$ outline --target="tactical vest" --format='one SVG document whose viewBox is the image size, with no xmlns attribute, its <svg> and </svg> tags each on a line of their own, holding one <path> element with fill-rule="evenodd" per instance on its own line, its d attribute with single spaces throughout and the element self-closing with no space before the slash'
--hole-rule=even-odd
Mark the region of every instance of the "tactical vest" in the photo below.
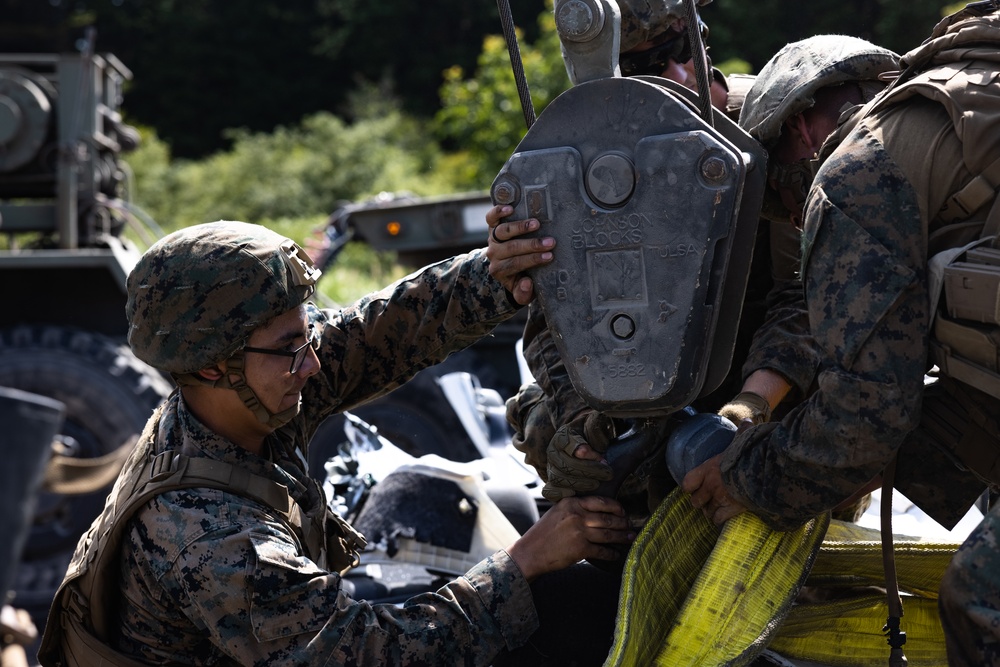
<svg viewBox="0 0 1000 667">
<path fill-rule="evenodd" d="M 933 230 L 928 239 L 929 288 L 932 321 L 930 337 L 929 361 L 937 366 L 941 375 L 965 385 L 957 389 L 970 404 L 963 420 L 976 423 L 958 425 L 968 432 L 947 448 L 977 475 L 992 484 L 1000 484 L 1000 468 L 996 430 L 986 415 L 995 411 L 992 399 L 1000 400 L 1000 202 L 1000 158 L 987 152 L 992 142 L 985 139 L 1000 127 L 1000 50 L 1000 18 L 995 1 L 975 3 L 938 25 L 930 40 L 904 57 L 906 68 L 885 92 L 844 120 L 824 146 L 825 156 L 864 118 L 918 95 L 944 106 L 961 141 L 966 169 L 976 176 L 950 197 L 931 221 Z"/>
<path fill-rule="evenodd" d="M 225 462 L 182 455 L 170 450 L 155 454 L 154 445 L 164 405 L 151 418 L 108 497 L 104 510 L 79 543 L 50 609 L 39 653 L 39 661 L 46 666 L 90 667 L 104 665 L 135 667 L 145 664 L 116 652 L 109 644 L 117 621 L 121 544 L 129 520 L 153 498 L 169 491 L 192 488 L 214 488 L 244 497 L 274 510 L 288 529 L 293 533 L 307 556 L 322 567 L 342 572 L 356 565 L 366 542 L 347 522 L 324 506 L 309 514 L 294 501 L 285 486 Z"/>
</svg>

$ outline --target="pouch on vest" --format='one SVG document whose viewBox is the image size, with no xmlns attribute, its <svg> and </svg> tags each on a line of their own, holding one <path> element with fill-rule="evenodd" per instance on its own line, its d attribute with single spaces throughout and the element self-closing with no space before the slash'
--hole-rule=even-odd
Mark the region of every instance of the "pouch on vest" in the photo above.
<svg viewBox="0 0 1000 667">
<path fill-rule="evenodd" d="M 963 413 L 957 439 L 941 439 L 942 445 L 947 444 L 952 455 L 984 481 L 995 486 L 1000 484 L 1000 440 L 997 436 L 999 426 L 994 416 L 995 401 L 1000 399 L 1000 250 L 986 245 L 969 250 L 943 268 L 942 305 L 934 317 L 929 358 L 937 365 L 941 375 L 959 382 L 962 386 L 953 386 Z"/>
<path fill-rule="evenodd" d="M 493 203 L 513 205 L 512 219 L 538 218 L 541 228 L 532 235 L 557 238 L 553 262 L 531 271 L 535 292 L 575 390 L 593 408 L 617 417 L 670 414 L 717 387 L 730 368 L 766 176 L 764 149 L 721 112 L 713 111 L 711 123 L 703 120 L 689 90 L 660 77 L 605 77 L 585 80 L 556 97 L 540 115 L 492 183 Z M 617 40 L 601 45 L 603 58 L 617 67 Z M 603 30 L 617 33 L 619 17 L 608 13 Z"/>
<path fill-rule="evenodd" d="M 967 250 L 963 260 L 950 263 L 943 269 L 943 297 L 944 313 L 939 312 L 934 322 L 932 356 L 943 373 L 962 381 L 1000 400 L 1000 250 L 990 247 L 979 247 Z"/>
</svg>

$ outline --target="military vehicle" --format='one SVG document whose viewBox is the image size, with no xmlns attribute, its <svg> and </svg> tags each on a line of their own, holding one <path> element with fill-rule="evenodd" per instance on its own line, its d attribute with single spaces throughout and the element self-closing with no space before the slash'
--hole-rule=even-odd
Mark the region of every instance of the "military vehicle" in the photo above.
<svg viewBox="0 0 1000 667">
<path fill-rule="evenodd" d="M 140 253 L 122 232 L 130 225 L 141 233 L 150 233 L 139 223 L 143 215 L 129 200 L 130 174 L 120 157 L 138 145 L 139 132 L 121 121 L 122 86 L 132 73 L 112 55 L 100 55 L 87 48 L 76 54 L 0 54 L 0 288 L 5 306 L 0 312 L 0 385 L 56 399 L 66 406 L 65 419 L 55 442 L 61 454 L 84 458 L 115 456 L 141 429 L 155 406 L 170 392 L 171 382 L 133 357 L 126 343 L 125 279 Z M 41 494 L 14 584 L 18 605 L 43 618 L 78 538 L 103 505 L 106 489 L 82 495 Z"/>
</svg>

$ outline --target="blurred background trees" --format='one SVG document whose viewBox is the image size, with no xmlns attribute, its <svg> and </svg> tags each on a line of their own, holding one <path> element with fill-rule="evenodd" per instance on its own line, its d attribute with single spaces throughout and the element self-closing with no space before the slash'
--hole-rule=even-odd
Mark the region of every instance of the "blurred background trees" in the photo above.
<svg viewBox="0 0 1000 667">
<path fill-rule="evenodd" d="M 301 240 L 342 201 L 362 199 L 386 190 L 424 195 L 486 189 L 526 131 L 494 0 L 69 0 L 0 0 L 0 52 L 55 52 L 80 50 L 86 28 L 96 27 L 96 51 L 114 53 L 135 75 L 127 85 L 123 107 L 128 121 L 143 130 L 143 145 L 127 158 L 135 172 L 135 199 L 164 230 L 212 219 L 235 218 L 265 223 Z M 712 58 L 724 71 L 755 72 L 785 43 L 821 32 L 861 36 L 902 53 L 920 44 L 940 17 L 961 6 L 938 0 L 756 0 L 715 0 L 703 10 Z M 533 102 L 538 113 L 569 85 L 555 34 L 551 0 L 510 0 Z"/>
<path fill-rule="evenodd" d="M 73 51 L 87 26 L 97 27 L 97 50 L 113 52 L 137 75 L 128 92 L 127 108 L 133 120 L 155 128 L 177 157 L 194 158 L 231 146 L 234 137 L 225 131 L 238 126 L 256 132 L 296 123 L 309 114 L 324 110 L 353 121 L 349 95 L 361 86 L 376 84 L 392 92 L 404 113 L 427 119 L 452 103 L 466 110 L 471 102 L 454 85 L 457 77 L 478 78 L 476 113 L 499 109 L 495 102 L 517 105 L 517 96 L 500 95 L 509 77 L 505 51 L 493 36 L 501 34 L 496 3 L 489 0 L 103 0 L 0 0 L 0 51 Z M 820 32 L 854 34 L 901 52 L 918 45 L 942 14 L 943 0 L 811 0 L 807 3 L 790 0 L 716 0 L 701 11 L 711 30 L 710 45 L 716 62 L 739 58 L 754 72 L 785 43 Z M 559 54 L 551 29 L 550 0 L 509 0 L 524 46 L 534 46 L 542 55 L 525 63 L 539 90 L 536 104 L 544 105 L 556 89 L 568 85 L 560 64 L 544 58 Z M 468 132 L 456 127 L 457 113 L 445 114 L 448 134 L 455 140 L 468 139 Z M 449 86 L 444 97 L 439 94 L 443 83 Z"/>
</svg>

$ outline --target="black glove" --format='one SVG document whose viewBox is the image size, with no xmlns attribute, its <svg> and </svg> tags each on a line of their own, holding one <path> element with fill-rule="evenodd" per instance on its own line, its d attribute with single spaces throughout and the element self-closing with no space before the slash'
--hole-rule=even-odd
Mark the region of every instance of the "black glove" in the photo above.
<svg viewBox="0 0 1000 667">
<path fill-rule="evenodd" d="M 506 420 L 513 430 L 512 443 L 514 447 L 525 455 L 525 461 L 534 468 L 543 481 L 548 481 L 547 449 L 555 431 L 542 389 L 535 382 L 522 386 L 516 395 L 506 401 Z"/>
<path fill-rule="evenodd" d="M 613 476 L 613 469 L 606 463 L 576 458 L 573 454 L 580 445 L 587 444 L 593 449 L 603 454 L 615 437 L 615 429 L 612 419 L 598 412 L 590 411 L 558 429 L 550 441 L 547 450 L 547 481 L 541 494 L 553 503 L 563 498 L 595 490 L 601 482 L 610 480 Z"/>
</svg>

